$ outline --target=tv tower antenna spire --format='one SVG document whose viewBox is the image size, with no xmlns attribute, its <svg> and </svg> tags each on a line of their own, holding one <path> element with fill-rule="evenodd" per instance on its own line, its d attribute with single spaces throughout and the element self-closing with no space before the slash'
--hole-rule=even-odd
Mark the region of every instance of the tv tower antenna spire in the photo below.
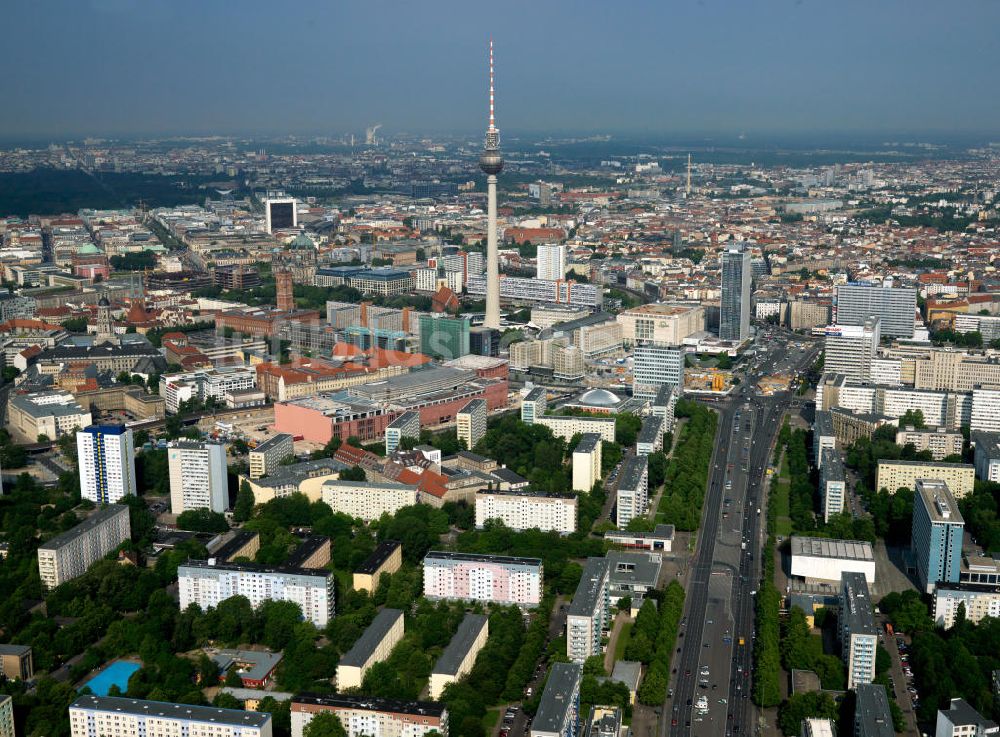
<svg viewBox="0 0 1000 737">
<path fill-rule="evenodd" d="M 503 169 L 503 160 L 499 150 L 499 131 L 495 124 L 495 86 L 493 41 L 491 36 L 489 48 L 489 125 L 486 133 L 484 150 L 479 161 L 480 168 L 487 176 L 488 204 L 486 276 L 486 310 L 484 326 L 488 328 L 500 329 L 500 305 L 499 264 L 497 236 L 497 176 Z"/>
</svg>

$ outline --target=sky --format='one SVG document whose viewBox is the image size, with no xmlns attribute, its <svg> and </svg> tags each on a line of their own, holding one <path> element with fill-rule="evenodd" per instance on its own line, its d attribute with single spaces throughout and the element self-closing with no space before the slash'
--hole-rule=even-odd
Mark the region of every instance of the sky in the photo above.
<svg viewBox="0 0 1000 737">
<path fill-rule="evenodd" d="M 487 111 L 487 46 L 491 33 L 496 43 L 498 127 L 509 133 L 630 133 L 635 135 L 853 132 L 1000 132 L 1000 0 L 494 0 L 357 0 L 4 0 L 0 87 L 0 138 L 193 134 L 363 134 L 364 126 L 382 122 L 384 133 L 468 133 L 485 128 Z"/>
</svg>

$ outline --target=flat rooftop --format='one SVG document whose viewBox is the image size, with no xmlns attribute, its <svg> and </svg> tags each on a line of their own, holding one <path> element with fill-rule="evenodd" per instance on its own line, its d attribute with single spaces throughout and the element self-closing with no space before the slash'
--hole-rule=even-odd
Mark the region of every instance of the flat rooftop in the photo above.
<svg viewBox="0 0 1000 737">
<path fill-rule="evenodd" d="M 610 530 L 605 533 L 605 538 L 621 538 L 651 540 L 673 540 L 675 533 L 675 529 L 673 525 L 667 524 L 657 524 L 652 532 L 634 532 L 619 530 Z"/>
<path fill-rule="evenodd" d="M 455 634 L 435 665 L 433 673 L 451 675 L 455 675 L 472 646 L 484 627 L 488 627 L 488 618 L 483 615 L 468 613 L 464 617 Z"/>
<path fill-rule="evenodd" d="M 265 453 L 284 443 L 293 441 L 293 436 L 288 433 L 278 433 L 259 444 L 249 452 L 256 453 Z"/>
<path fill-rule="evenodd" d="M 128 507 L 120 504 L 112 504 L 100 508 L 89 517 L 71 529 L 52 538 L 39 546 L 38 550 L 56 550 L 76 540 L 81 536 L 90 532 L 111 519 L 123 513 L 128 516 Z"/>
<path fill-rule="evenodd" d="M 292 704 L 318 705 L 370 711 L 384 712 L 441 718 L 445 711 L 445 706 L 437 702 L 407 701 L 368 696 L 358 696 L 342 694 L 326 694 L 300 693 L 293 698 Z"/>
<path fill-rule="evenodd" d="M 895 737 L 895 733 L 889 705 L 885 687 L 879 684 L 864 683 L 856 685 L 856 694 L 855 721 L 857 728 L 855 733 L 857 737 Z"/>
<path fill-rule="evenodd" d="M 597 433 L 585 433 L 580 435 L 580 439 L 573 452 L 588 453 L 592 453 L 599 447 L 602 441 L 601 435 Z"/>
<path fill-rule="evenodd" d="M 566 719 L 567 711 L 576 707 L 576 698 L 582 678 L 582 665 L 562 662 L 552 665 L 532 726 L 532 730 L 561 735 Z"/>
<path fill-rule="evenodd" d="M 286 564 L 291 567 L 301 567 L 301 563 L 306 560 L 323 547 L 331 542 L 329 537 L 318 535 L 311 535 L 303 540 L 293 551 L 287 559 Z"/>
<path fill-rule="evenodd" d="M 832 415 L 830 411 L 817 411 L 815 415 L 814 432 L 817 437 L 831 437 L 835 435 L 832 422 Z"/>
<path fill-rule="evenodd" d="M 403 413 L 396 418 L 387 426 L 388 428 L 399 429 L 404 428 L 415 421 L 419 425 L 419 413 L 414 411 L 408 411 Z"/>
<path fill-rule="evenodd" d="M 403 611 L 396 609 L 386 608 L 379 611 L 371 623 L 365 630 L 349 651 L 343 655 L 339 663 L 340 665 L 362 667 L 398 620 L 403 617 Z"/>
<path fill-rule="evenodd" d="M 637 490 L 641 484 L 642 476 L 647 473 L 648 465 L 648 456 L 630 456 L 625 461 L 622 468 L 619 481 L 619 489 L 630 490 Z"/>
<path fill-rule="evenodd" d="M 429 560 L 443 560 L 461 562 L 486 563 L 509 565 L 517 565 L 540 568 L 542 564 L 542 559 L 484 554 L 473 554 L 445 551 L 430 551 L 425 555 L 424 564 Z"/>
<path fill-rule="evenodd" d="M 693 305 L 669 303 L 653 303 L 625 310 L 623 314 L 632 315 L 677 316 L 700 308 L 700 305 Z"/>
<path fill-rule="evenodd" d="M 873 612 L 873 604 L 867 583 L 865 574 L 856 572 L 846 572 L 841 575 L 843 599 L 841 609 L 842 624 L 852 634 L 873 636 L 877 634 L 877 628 L 874 621 Z"/>
<path fill-rule="evenodd" d="M 572 499 L 574 500 L 578 498 L 576 494 L 564 492 L 550 492 L 534 491 L 526 489 L 512 490 L 494 490 L 484 489 L 476 492 L 477 495 L 489 495 L 511 497 L 540 498 L 559 499 Z"/>
<path fill-rule="evenodd" d="M 397 541 L 387 541 L 380 542 L 370 556 L 356 569 L 355 573 L 371 575 L 378 571 L 381 567 L 395 551 L 401 547 L 401 543 Z"/>
<path fill-rule="evenodd" d="M 933 523 L 948 524 L 965 524 L 957 503 L 946 482 L 936 479 L 916 479 L 916 494 L 921 497 L 924 507 Z"/>
<path fill-rule="evenodd" d="M 231 667 L 236 666 L 241 669 L 240 676 L 249 680 L 260 681 L 265 680 L 282 660 L 282 653 L 275 653 L 264 651 L 259 651 L 224 649 L 211 656 L 212 661 L 216 664 L 221 672 L 227 672 Z"/>
<path fill-rule="evenodd" d="M 332 571 L 321 569 L 309 569 L 287 566 L 272 566 L 250 563 L 218 563 L 212 564 L 206 560 L 197 560 L 191 559 L 179 566 L 179 569 L 190 569 L 194 571 L 226 571 L 308 577 L 329 579 L 334 575 Z"/>
<path fill-rule="evenodd" d="M 117 712 L 154 718 L 180 719 L 239 727 L 251 727 L 260 728 L 270 723 L 271 715 L 267 713 L 218 708 L 214 707 L 141 700 L 119 697 L 85 695 L 79 697 L 70 705 L 70 709 L 81 709 L 106 712 Z"/>
<path fill-rule="evenodd" d="M 865 541 L 849 540 L 841 540 L 796 536 L 792 536 L 790 540 L 791 554 L 827 558 L 874 562 L 874 556 L 871 543 Z"/>
<path fill-rule="evenodd" d="M 662 558 L 659 553 L 612 550 L 606 554 L 609 573 L 609 582 L 612 588 L 630 587 L 636 585 L 655 587 L 657 582 L 662 564 Z"/>
<path fill-rule="evenodd" d="M 586 560 L 581 578 L 567 613 L 571 616 L 590 617 L 598 603 L 598 598 L 603 595 L 604 589 L 602 583 L 608 576 L 609 563 L 607 559 L 598 557 L 591 557 Z"/>
</svg>

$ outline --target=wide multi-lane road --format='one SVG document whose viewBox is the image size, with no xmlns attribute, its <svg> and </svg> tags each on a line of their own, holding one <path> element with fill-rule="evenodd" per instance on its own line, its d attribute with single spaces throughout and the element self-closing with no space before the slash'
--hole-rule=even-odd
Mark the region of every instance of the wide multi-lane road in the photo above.
<svg viewBox="0 0 1000 737">
<path fill-rule="evenodd" d="M 816 348 L 788 352 L 783 341 L 772 341 L 734 397 L 718 404 L 719 426 L 696 551 L 689 574 L 684 618 L 671 678 L 674 697 L 666 699 L 661 719 L 661 735 L 736 735 L 756 732 L 755 712 L 750 702 L 755 596 L 759 579 L 765 508 L 762 496 L 764 476 L 782 416 L 794 398 L 789 391 L 762 398 L 753 393 L 754 378 L 788 370 L 804 371 L 815 358 Z"/>
</svg>

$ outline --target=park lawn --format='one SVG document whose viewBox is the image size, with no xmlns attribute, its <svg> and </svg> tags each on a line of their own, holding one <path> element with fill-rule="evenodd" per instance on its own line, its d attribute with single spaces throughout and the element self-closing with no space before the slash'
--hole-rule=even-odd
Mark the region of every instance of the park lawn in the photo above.
<svg viewBox="0 0 1000 737">
<path fill-rule="evenodd" d="M 615 661 L 622 660 L 624 659 L 624 654 L 630 638 L 634 622 L 629 621 L 624 623 L 618 636 L 615 649 Z"/>
<path fill-rule="evenodd" d="M 487 733 L 491 734 L 501 715 L 501 710 L 497 708 L 487 710 L 482 719 L 483 726 Z"/>
<path fill-rule="evenodd" d="M 791 535 L 793 529 L 790 517 L 790 472 L 786 457 L 782 457 L 779 476 L 775 483 L 770 502 L 775 505 L 775 534 L 784 537 Z"/>
</svg>

